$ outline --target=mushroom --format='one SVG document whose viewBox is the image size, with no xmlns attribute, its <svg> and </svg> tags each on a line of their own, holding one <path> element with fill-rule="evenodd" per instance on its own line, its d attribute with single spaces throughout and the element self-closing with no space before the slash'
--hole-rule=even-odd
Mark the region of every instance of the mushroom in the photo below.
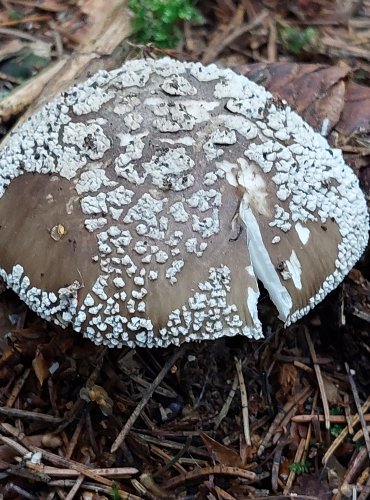
<svg viewBox="0 0 370 500">
<path fill-rule="evenodd" d="M 63 327 L 71 326 L 96 343 L 111 346 L 160 346 L 240 334 L 255 339 L 262 337 L 262 326 L 258 317 L 259 281 L 264 285 L 286 326 L 299 319 L 335 288 L 358 260 L 367 244 L 368 218 L 365 201 L 353 171 L 345 164 L 343 157 L 293 111 L 260 86 L 228 69 L 164 58 L 159 60 L 134 60 L 111 72 L 101 71 L 44 106 L 13 133 L 0 152 L 0 277 L 36 314 Z"/>
</svg>

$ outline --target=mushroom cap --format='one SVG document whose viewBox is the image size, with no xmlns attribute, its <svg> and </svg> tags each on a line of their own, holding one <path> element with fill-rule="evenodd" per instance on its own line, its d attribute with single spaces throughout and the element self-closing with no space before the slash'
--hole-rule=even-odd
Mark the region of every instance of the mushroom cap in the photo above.
<svg viewBox="0 0 370 500">
<path fill-rule="evenodd" d="M 257 309 L 260 279 L 275 305 L 282 321 L 289 324 L 304 315 L 338 285 L 360 257 L 367 243 L 368 218 L 365 200 L 353 171 L 346 165 L 341 154 L 288 107 L 284 105 L 262 87 L 227 69 L 166 59 L 134 60 L 111 72 L 99 72 L 86 81 L 75 86 L 39 110 L 10 136 L 0 155 L 0 277 L 39 315 L 64 327 L 70 325 L 96 343 L 111 346 L 160 346 L 240 334 L 258 339 L 263 335 Z"/>
</svg>

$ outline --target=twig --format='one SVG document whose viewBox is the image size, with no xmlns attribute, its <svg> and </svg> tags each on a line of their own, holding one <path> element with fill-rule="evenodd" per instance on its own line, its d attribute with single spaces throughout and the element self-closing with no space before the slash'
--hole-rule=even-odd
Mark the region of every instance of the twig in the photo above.
<svg viewBox="0 0 370 500">
<path fill-rule="evenodd" d="M 293 416 L 291 420 L 296 423 L 307 423 L 316 420 L 320 422 L 324 422 L 325 420 L 325 416 L 320 414 L 312 414 L 308 415 L 299 415 Z M 342 415 L 330 415 L 330 422 L 333 423 L 346 423 L 346 421 L 348 425 L 348 420 L 346 416 Z M 366 422 L 370 422 L 370 414 L 365 414 L 364 418 Z M 352 425 L 353 420 L 353 416 L 351 422 Z"/>
<path fill-rule="evenodd" d="M 301 439 L 301 440 L 295 455 L 294 462 L 304 462 L 306 459 L 310 444 L 311 440 L 312 431 L 312 427 L 311 422 L 308 426 L 306 437 Z M 296 474 L 292 469 L 290 472 L 284 489 L 283 494 L 290 494 L 291 490 Z M 312 407 L 311 411 L 314 412 L 314 408 L 316 408 L 318 395 L 318 392 L 316 391 L 313 398 Z"/>
<path fill-rule="evenodd" d="M 349 402 L 349 397 L 348 393 L 345 393 L 344 398 L 345 407 L 344 405 L 345 416 L 350 435 L 354 434 L 354 430 L 352 424 L 353 416 L 352 418 Z M 365 421 L 367 416 L 368 417 L 370 422 L 370 415 L 365 416 L 364 414 Z"/>
<path fill-rule="evenodd" d="M 152 494 L 155 500 L 160 500 L 158 499 L 167 500 L 175 500 L 173 496 L 168 494 L 168 492 L 154 482 L 152 474 L 146 472 L 140 475 L 139 481 L 142 486 L 146 489 L 146 496 L 148 493 Z"/>
<path fill-rule="evenodd" d="M 112 492 L 112 488 L 102 485 L 97 485 L 96 483 L 92 483 L 84 482 L 83 487 L 84 490 L 91 491 L 95 493 L 104 493 L 111 496 Z M 75 483 L 75 479 L 59 479 L 48 482 L 48 486 L 57 488 L 60 487 L 72 487 Z M 122 498 L 126 498 L 128 500 L 143 500 L 135 495 L 130 494 L 127 497 L 127 493 L 120 489 L 116 489 L 117 493 L 124 495 Z"/>
<path fill-rule="evenodd" d="M 303 455 L 306 443 L 306 439 L 305 438 L 301 438 L 300 442 L 296 451 L 295 457 L 294 458 L 294 462 L 301 462 L 302 460 Z M 297 474 L 292 470 L 291 469 L 284 489 L 283 494 L 289 494 L 295 478 Z"/>
<path fill-rule="evenodd" d="M 42 464 L 35 464 L 27 460 L 26 465 L 29 469 L 54 477 L 77 478 L 80 474 L 78 471 L 72 468 L 62 468 L 50 466 L 46 466 Z M 114 479 L 120 479 L 130 477 L 138 473 L 137 469 L 133 467 L 116 467 L 112 468 L 103 468 L 89 469 L 95 474 L 101 476 L 108 477 Z"/>
<path fill-rule="evenodd" d="M 184 475 L 180 475 L 166 481 L 166 486 L 168 489 L 172 489 L 176 488 L 185 482 L 190 481 L 194 481 L 202 479 L 204 477 L 211 475 L 224 475 L 238 477 L 245 479 L 249 481 L 255 481 L 258 477 L 256 473 L 243 469 L 236 467 L 228 467 L 220 465 L 218 466 L 211 466 L 203 468 L 198 468 L 194 470 L 190 471 Z"/>
<path fill-rule="evenodd" d="M 69 459 L 73 456 L 73 452 L 77 444 L 80 434 L 85 423 L 86 415 L 84 412 L 77 424 L 74 431 L 71 439 L 66 450 L 65 457 Z"/>
<path fill-rule="evenodd" d="M 352 436 L 352 441 L 356 442 L 364 436 L 363 428 L 361 428 L 353 435 Z M 368 425 L 367 428 L 368 432 L 370 429 L 370 428 Z"/>
<path fill-rule="evenodd" d="M 277 432 L 286 417 L 292 418 L 291 414 L 294 409 L 300 402 L 305 400 L 311 392 L 313 390 L 309 387 L 306 387 L 292 399 L 285 404 L 282 410 L 280 410 L 273 421 L 262 442 L 257 452 L 257 456 L 261 456 L 266 448 L 269 444 L 271 440 L 274 434 L 278 440 L 282 432 Z"/>
<path fill-rule="evenodd" d="M 175 467 L 178 472 L 182 473 L 186 473 L 186 470 L 178 462 L 181 457 L 187 452 L 191 444 L 192 438 L 191 436 L 188 436 L 185 444 L 182 449 L 180 449 L 176 455 L 172 457 L 170 456 L 163 450 L 155 446 L 152 446 L 152 451 L 166 460 L 167 460 L 163 467 L 159 468 L 156 472 L 151 475 L 154 479 L 159 476 L 172 467 Z"/>
<path fill-rule="evenodd" d="M 269 34 L 267 50 L 268 56 L 268 63 L 272 63 L 276 62 L 277 58 L 277 43 L 276 45 L 277 38 L 277 34 L 276 23 L 275 19 L 271 16 L 268 23 L 269 27 Z"/>
<path fill-rule="evenodd" d="M 302 462 L 306 460 L 310 445 L 311 441 L 312 430 L 314 426 L 314 425 L 309 424 L 306 437 L 305 440 L 305 445 L 303 454 L 302 458 Z M 313 399 L 312 404 L 312 412 L 314 412 L 317 405 L 318 393 L 316 389 Z"/>
<path fill-rule="evenodd" d="M 351 462 L 347 470 L 344 475 L 343 479 L 343 483 L 352 483 L 359 475 L 364 465 L 367 460 L 367 451 L 365 447 L 362 447 L 358 452 L 354 459 Z"/>
<path fill-rule="evenodd" d="M 138 436 L 144 441 L 149 443 L 153 443 L 159 446 L 165 447 L 170 449 L 179 450 L 183 448 L 183 444 L 175 441 L 167 440 L 169 439 L 158 438 L 148 435 L 141 433 L 134 433 Z M 201 448 L 194 446 L 189 446 L 188 452 L 193 456 L 201 457 L 209 460 L 209 453 Z M 199 437 L 199 431 L 193 434 Z"/>
<path fill-rule="evenodd" d="M 294 361 L 293 363 L 295 367 L 299 368 L 307 372 L 312 373 L 314 370 L 310 367 L 303 363 L 299 361 Z"/>
<path fill-rule="evenodd" d="M 298 362 L 299 365 L 301 363 L 305 365 L 310 364 L 312 360 L 310 357 L 300 356 L 289 356 L 285 354 L 278 353 L 274 358 L 278 361 L 282 361 L 286 363 L 293 363 Z M 323 365 L 325 364 L 329 364 L 331 363 L 331 359 L 326 357 L 317 357 L 317 364 Z"/>
<path fill-rule="evenodd" d="M 33 42 L 39 41 L 39 39 L 34 36 L 31 35 L 23 32 L 21 30 L 9 28 L 0 28 L 0 35 L 10 36 L 12 37 L 16 37 Z"/>
<path fill-rule="evenodd" d="M 13 483 L 7 484 L 7 488 L 8 494 L 12 492 L 16 493 L 18 498 L 21 498 L 27 500 L 39 500 L 39 497 L 32 494 L 28 492 L 22 488 L 20 486 Z"/>
<path fill-rule="evenodd" d="M 326 395 L 324 383 L 322 376 L 320 367 L 317 362 L 317 358 L 314 346 L 310 336 L 309 330 L 305 326 L 304 329 L 305 337 L 308 345 L 314 368 L 317 380 L 319 387 L 324 412 L 325 420 L 325 427 L 328 431 L 330 428 L 330 413 L 328 401 Z"/>
<path fill-rule="evenodd" d="M 57 13 L 59 12 L 63 12 L 64 8 L 62 4 L 47 2 L 42 2 L 42 3 L 35 1 L 34 2 L 29 0 L 8 0 L 9 4 L 22 5 L 29 8 L 32 7 L 36 9 L 43 10 L 49 12 Z"/>
<path fill-rule="evenodd" d="M 59 467 L 64 467 L 74 469 L 85 476 L 90 478 L 99 483 L 112 488 L 113 482 L 110 480 L 95 473 L 93 469 L 85 465 L 72 460 L 67 459 L 59 456 L 46 450 L 39 448 L 35 446 L 30 446 L 30 449 L 34 452 L 38 452 L 42 453 L 43 459 L 48 461 Z M 121 500 L 139 500 L 138 497 L 129 494 L 129 493 L 121 491 Z"/>
<path fill-rule="evenodd" d="M 0 441 L 7 445 L 13 449 L 22 456 L 27 454 L 29 453 L 29 449 L 18 443 L 14 440 L 8 437 L 1 435 L 0 436 Z"/>
<path fill-rule="evenodd" d="M 0 413 L 5 415 L 14 417 L 18 418 L 22 418 L 40 421 L 48 423 L 55 424 L 62 422 L 63 418 L 37 412 L 6 407 L 0 406 Z"/>
<path fill-rule="evenodd" d="M 237 500 L 236 497 L 233 496 L 220 487 L 216 485 L 214 485 L 214 489 L 217 494 L 217 498 L 219 498 L 222 500 Z"/>
<path fill-rule="evenodd" d="M 275 449 L 273 457 L 271 472 L 271 486 L 272 490 L 276 493 L 278 489 L 279 473 L 282 454 L 283 450 L 287 445 L 291 443 L 291 439 L 290 438 L 286 439 L 282 439 L 278 444 Z"/>
<path fill-rule="evenodd" d="M 91 491 L 96 494 L 97 493 L 104 493 L 110 496 L 112 495 L 112 487 L 104 486 L 100 484 L 84 482 L 84 490 Z M 47 486 L 52 486 L 56 488 L 70 487 L 74 485 L 76 480 L 74 479 L 57 479 L 54 481 L 50 481 Z M 142 498 L 132 494 L 127 494 L 127 492 L 117 488 L 116 492 L 123 496 L 119 498 L 125 498 L 128 500 L 142 500 Z"/>
<path fill-rule="evenodd" d="M 23 17 L 20 19 L 14 19 L 9 21 L 5 21 L 1 23 L 1 27 L 11 26 L 28 23 L 49 21 L 50 17 L 46 15 L 31 15 L 33 16 Z"/>
<path fill-rule="evenodd" d="M 208 50 L 206 50 L 203 56 L 202 60 L 203 64 L 207 64 L 216 58 L 221 52 L 238 38 L 245 34 L 260 24 L 262 24 L 265 20 L 270 14 L 268 10 L 262 10 L 251 22 L 244 24 L 244 25 L 233 30 L 229 35 L 225 36 L 223 40 L 218 43 L 217 47 L 212 46 L 212 53 Z"/>
<path fill-rule="evenodd" d="M 125 425 L 118 435 L 111 448 L 111 453 L 116 452 L 123 442 L 142 411 L 152 396 L 155 389 L 162 381 L 168 372 L 171 368 L 176 362 L 184 353 L 187 347 L 184 343 L 179 349 L 175 351 L 173 355 L 167 361 L 152 383 L 144 393 L 140 402 L 135 409 L 127 421 Z"/>
<path fill-rule="evenodd" d="M 159 498 L 164 500 L 162 496 L 157 497 L 152 494 L 147 488 L 147 487 L 138 480 L 134 478 L 131 482 L 132 485 L 135 489 L 140 495 L 140 498 L 146 498 L 149 500 L 158 500 Z"/>
<path fill-rule="evenodd" d="M 22 463 L 14 465 L 14 463 L 8 467 L 6 471 L 7 474 L 26 479 L 33 482 L 42 482 L 47 484 L 51 478 L 44 474 L 29 470 L 24 467 Z"/>
<path fill-rule="evenodd" d="M 365 500 L 367 499 L 370 492 L 370 476 L 367 480 L 365 485 L 361 487 L 363 488 L 361 493 L 358 498 L 358 500 Z"/>
<path fill-rule="evenodd" d="M 226 416 L 229 410 L 234 397 L 235 396 L 238 385 L 238 378 L 237 374 L 235 374 L 233 382 L 228 395 L 224 403 L 222 408 L 215 421 L 215 423 L 214 428 L 217 429 L 221 423 L 222 421 Z"/>
<path fill-rule="evenodd" d="M 79 475 L 76 480 L 75 483 L 70 490 L 65 498 L 65 500 L 73 500 L 73 499 L 77 493 L 81 486 L 85 478 L 84 475 Z"/>
<path fill-rule="evenodd" d="M 365 442 L 369 457 L 370 459 L 370 438 L 368 429 L 366 425 L 366 422 L 364 418 L 364 414 L 362 410 L 360 401 L 356 385 L 353 377 L 352 370 L 351 371 L 347 362 L 345 362 L 345 366 L 350 384 L 355 403 L 362 428 Z"/>
<path fill-rule="evenodd" d="M 276 432 L 272 439 L 272 444 L 276 444 L 282 434 L 290 421 L 299 404 L 304 401 L 308 396 L 304 397 L 303 392 L 296 395 L 291 402 L 291 406 L 289 410 L 285 414 L 280 422 L 280 428 Z M 283 413 L 285 408 L 289 408 L 289 403 L 283 407 Z M 309 388 L 308 395 L 313 391 Z"/>
<path fill-rule="evenodd" d="M 30 368 L 29 368 L 25 370 L 24 371 L 15 384 L 11 393 L 7 401 L 5 406 L 8 408 L 12 407 L 17 399 L 22 388 L 28 377 L 30 373 Z"/>
<path fill-rule="evenodd" d="M 325 465 L 330 457 L 345 438 L 349 431 L 348 426 L 346 426 L 337 437 L 330 446 L 326 452 L 321 462 Z M 362 413 L 364 413 L 369 409 L 370 405 L 370 395 L 364 404 L 363 403 L 362 409 Z M 358 423 L 360 418 L 358 413 L 357 415 L 353 417 L 352 425 L 354 426 Z"/>
<path fill-rule="evenodd" d="M 244 435 L 247 446 L 251 446 L 251 442 L 249 422 L 248 398 L 242 370 L 242 363 L 240 359 L 235 358 L 235 363 L 237 375 L 238 378 L 241 397 L 243 426 Z"/>
<path fill-rule="evenodd" d="M 280 495 L 274 495 L 262 496 L 263 500 L 292 500 L 292 495 L 284 495 L 278 494 Z M 298 500 L 318 500 L 318 496 L 302 495 L 300 493 L 299 497 L 295 497 L 298 498 L 300 499 Z"/>
<path fill-rule="evenodd" d="M 92 449 L 96 456 L 99 456 L 99 449 L 96 441 L 95 436 L 96 435 L 94 431 L 93 426 L 91 419 L 90 413 L 88 412 L 87 411 L 86 418 L 86 429 L 88 433 L 90 444 L 92 448 Z"/>
</svg>

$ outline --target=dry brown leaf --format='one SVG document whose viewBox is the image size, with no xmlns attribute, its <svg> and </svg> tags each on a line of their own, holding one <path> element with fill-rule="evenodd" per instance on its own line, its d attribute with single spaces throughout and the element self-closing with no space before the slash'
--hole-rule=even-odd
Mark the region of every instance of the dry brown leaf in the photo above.
<svg viewBox="0 0 370 500">
<path fill-rule="evenodd" d="M 336 128 L 341 134 L 348 135 L 359 132 L 362 134 L 370 134 L 370 88 L 350 81 L 346 86 L 345 103 L 340 120 Z"/>
<path fill-rule="evenodd" d="M 108 395 L 107 391 L 102 387 L 98 385 L 94 384 L 90 387 L 85 387 L 81 388 L 80 393 L 80 397 L 84 400 L 89 402 L 91 401 L 97 404 L 104 415 L 112 415 L 113 401 Z"/>
<path fill-rule="evenodd" d="M 296 381 L 297 377 L 297 370 L 292 363 L 282 363 L 279 367 L 277 376 L 278 378 L 278 383 L 281 387 L 284 393 L 286 394 L 291 391 Z"/>
<path fill-rule="evenodd" d="M 42 386 L 44 382 L 50 375 L 48 362 L 44 359 L 43 354 L 38 350 L 37 349 L 36 355 L 32 361 L 32 366 L 35 374 L 41 386 Z"/>
<path fill-rule="evenodd" d="M 242 460 L 238 453 L 230 448 L 218 442 L 206 434 L 202 432 L 200 435 L 206 447 L 211 458 L 217 463 L 224 466 L 230 467 L 249 468 Z"/>
<path fill-rule="evenodd" d="M 339 390 L 337 386 L 333 381 L 323 375 L 323 379 L 326 397 L 329 403 L 333 404 L 337 404 L 342 402 L 342 399 L 340 395 Z"/>
</svg>

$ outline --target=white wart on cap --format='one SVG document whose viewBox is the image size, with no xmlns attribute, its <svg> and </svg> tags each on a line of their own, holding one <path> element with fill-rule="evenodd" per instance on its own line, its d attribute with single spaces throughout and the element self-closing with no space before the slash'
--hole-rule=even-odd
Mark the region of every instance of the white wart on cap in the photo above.
<svg viewBox="0 0 370 500">
<path fill-rule="evenodd" d="M 156 346 L 242 334 L 255 339 L 263 335 L 257 311 L 259 279 L 276 305 L 280 318 L 288 325 L 306 313 L 336 287 L 362 254 L 367 242 L 368 219 L 365 201 L 355 176 L 338 151 L 334 150 L 295 113 L 274 99 L 265 89 L 231 71 L 194 63 L 184 63 L 166 58 L 159 60 L 135 60 L 112 72 L 100 72 L 47 105 L 14 132 L 0 153 L 0 277 L 39 315 L 64 327 L 70 325 L 98 344 Z"/>
</svg>

